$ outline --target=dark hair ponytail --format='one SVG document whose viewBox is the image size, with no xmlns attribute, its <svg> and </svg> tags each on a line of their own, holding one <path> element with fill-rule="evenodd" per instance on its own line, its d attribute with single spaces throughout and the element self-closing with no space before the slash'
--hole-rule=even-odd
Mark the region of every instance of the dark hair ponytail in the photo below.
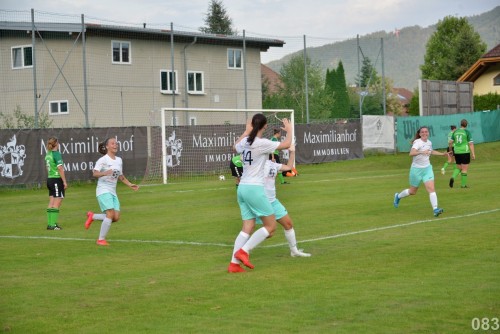
<svg viewBox="0 0 500 334">
<path fill-rule="evenodd" d="M 249 135 L 248 136 L 247 142 L 251 145 L 252 145 L 258 132 L 267 124 L 267 119 L 264 114 L 258 113 L 253 116 L 252 121 L 252 129 Z"/>
<path fill-rule="evenodd" d="M 107 139 L 100 143 L 99 142 L 98 149 L 99 153 L 103 154 L 101 155 L 106 155 L 107 153 L 107 145 L 110 138 L 107 138 Z"/>
</svg>

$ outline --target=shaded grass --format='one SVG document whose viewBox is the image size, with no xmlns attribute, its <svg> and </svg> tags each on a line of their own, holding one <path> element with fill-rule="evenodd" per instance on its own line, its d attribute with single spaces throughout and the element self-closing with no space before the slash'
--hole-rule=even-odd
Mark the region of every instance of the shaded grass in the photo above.
<svg viewBox="0 0 500 334">
<path fill-rule="evenodd" d="M 402 200 L 399 209 L 392 208 L 393 193 L 407 187 L 410 158 L 405 154 L 369 157 L 365 159 L 299 167 L 300 177 L 290 179 L 291 184 L 278 187 L 278 195 L 293 217 L 300 247 L 313 254 L 311 258 L 290 258 L 281 230 L 251 253 L 256 269 L 241 275 L 226 274 L 233 241 L 241 226 L 233 182 L 212 181 L 143 187 L 136 194 L 121 186 L 118 190 L 122 206 L 122 219 L 113 225 L 109 234 L 110 248 L 99 248 L 94 244 L 100 226 L 97 222 L 87 232 L 83 227 L 86 211 L 97 208 L 94 185 L 81 184 L 70 188 L 61 210 L 62 231 L 45 231 L 45 210 L 47 195 L 45 190 L 0 190 L 3 218 L 0 224 L 0 318 L 1 330 L 17 333 L 334 333 L 472 333 L 471 318 L 498 317 L 500 303 L 499 266 L 500 198 L 497 179 L 499 143 L 477 145 L 477 161 L 472 162 L 469 174 L 470 189 L 449 189 L 448 178 L 436 173 L 436 187 L 440 204 L 446 211 L 439 219 L 433 218 L 427 194 L 422 187 L 416 196 Z M 444 159 L 433 157 L 434 170 L 438 172 Z"/>
</svg>

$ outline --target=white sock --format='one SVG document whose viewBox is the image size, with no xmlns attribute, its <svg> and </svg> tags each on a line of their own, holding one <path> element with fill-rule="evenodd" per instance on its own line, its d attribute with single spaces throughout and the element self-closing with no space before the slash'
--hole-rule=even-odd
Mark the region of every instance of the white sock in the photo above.
<svg viewBox="0 0 500 334">
<path fill-rule="evenodd" d="M 235 240 L 234 245 L 231 262 L 234 263 L 239 264 L 240 262 L 239 260 L 234 257 L 234 253 L 244 246 L 250 237 L 250 235 L 242 231 L 240 231 L 240 232 Z"/>
<path fill-rule="evenodd" d="M 289 229 L 291 230 L 284 230 L 284 233 L 289 245 L 290 250 L 294 252 L 298 252 L 296 239 L 295 232 L 293 228 Z"/>
<path fill-rule="evenodd" d="M 252 235 L 242 248 L 245 252 L 250 253 L 250 251 L 256 247 L 262 242 L 269 236 L 269 233 L 265 227 L 263 227 L 258 230 L 252 234 Z"/>
<path fill-rule="evenodd" d="M 95 220 L 101 220 L 101 221 L 105 219 L 106 217 L 106 215 L 104 214 L 95 214 L 94 212 L 92 219 Z"/>
<path fill-rule="evenodd" d="M 410 196 L 409 189 L 406 189 L 402 191 L 398 194 L 398 198 L 402 199 L 402 198 Z"/>
<path fill-rule="evenodd" d="M 438 201 L 436 192 L 431 192 L 433 193 L 429 193 L 429 196 L 432 207 L 434 209 L 438 208 Z"/>
<path fill-rule="evenodd" d="M 105 240 L 111 226 L 112 221 L 111 219 L 106 217 L 102 222 L 100 231 L 99 240 Z"/>
</svg>

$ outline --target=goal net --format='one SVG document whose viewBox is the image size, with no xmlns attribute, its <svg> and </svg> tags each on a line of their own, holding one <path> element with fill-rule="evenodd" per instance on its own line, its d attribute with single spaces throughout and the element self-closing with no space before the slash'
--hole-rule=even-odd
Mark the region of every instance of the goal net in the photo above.
<svg viewBox="0 0 500 334">
<path fill-rule="evenodd" d="M 148 161 L 142 184 L 155 184 L 202 180 L 211 180 L 218 181 L 221 174 L 226 179 L 231 177 L 229 166 L 232 157 L 236 154 L 232 146 L 245 129 L 247 120 L 252 118 L 255 113 L 262 113 L 267 116 L 268 126 L 264 138 L 271 138 L 273 134 L 273 129 L 282 127 L 282 118 L 288 118 L 294 127 L 294 110 L 236 109 L 209 109 L 187 108 L 163 108 L 151 112 L 151 125 L 148 129 Z M 288 152 L 284 152 L 282 156 L 286 160 Z M 288 134 L 283 133 L 282 139 Z"/>
</svg>

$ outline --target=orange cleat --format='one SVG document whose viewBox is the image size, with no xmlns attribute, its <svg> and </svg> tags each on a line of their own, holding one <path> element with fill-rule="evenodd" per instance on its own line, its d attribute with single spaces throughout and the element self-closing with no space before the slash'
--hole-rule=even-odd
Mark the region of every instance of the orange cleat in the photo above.
<svg viewBox="0 0 500 334">
<path fill-rule="evenodd" d="M 109 246 L 109 243 L 104 239 L 102 240 L 97 240 L 96 243 L 97 245 L 102 246 Z"/>
<path fill-rule="evenodd" d="M 250 263 L 249 258 L 249 254 L 242 249 L 239 249 L 234 255 L 235 258 L 239 260 L 247 267 L 251 269 L 254 269 L 254 265 Z"/>
<path fill-rule="evenodd" d="M 93 221 L 93 212 L 89 211 L 88 213 L 87 211 L 87 219 L 85 223 L 85 229 L 89 229 L 89 228 Z"/>
<path fill-rule="evenodd" d="M 231 262 L 228 268 L 228 272 L 231 273 L 247 272 L 238 264 L 234 263 Z"/>
</svg>

